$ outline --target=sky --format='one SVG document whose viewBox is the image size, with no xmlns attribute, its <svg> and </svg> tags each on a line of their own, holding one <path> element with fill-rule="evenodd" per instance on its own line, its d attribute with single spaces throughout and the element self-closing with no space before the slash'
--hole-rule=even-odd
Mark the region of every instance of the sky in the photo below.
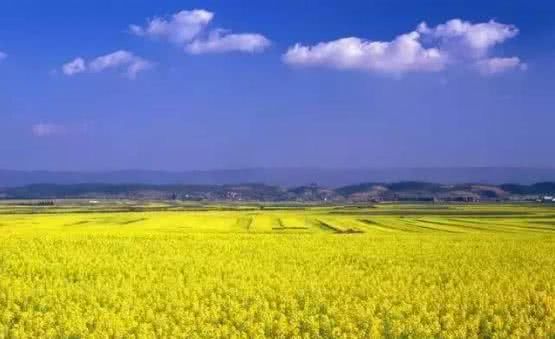
<svg viewBox="0 0 555 339">
<path fill-rule="evenodd" d="M 555 167 L 555 80 L 555 3 L 550 1 L 398 0 L 336 1 L 189 1 L 103 0 L 59 1 L 9 0 L 0 2 L 0 168 L 23 170 L 104 170 L 137 169 L 168 170 L 297 167 L 344 168 L 496 166 Z"/>
</svg>

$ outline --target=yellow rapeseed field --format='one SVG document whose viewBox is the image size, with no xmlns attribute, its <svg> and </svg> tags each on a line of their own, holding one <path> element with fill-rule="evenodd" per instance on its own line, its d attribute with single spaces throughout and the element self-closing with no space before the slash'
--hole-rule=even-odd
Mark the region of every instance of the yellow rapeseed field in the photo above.
<svg viewBox="0 0 555 339">
<path fill-rule="evenodd" d="M 379 205 L 372 208 L 345 206 L 290 208 L 211 207 L 192 209 L 170 206 L 127 211 L 77 206 L 34 209 L 9 207 L 0 207 L 0 338 L 141 338 L 164 337 L 191 338 L 325 337 L 330 338 L 428 337 L 547 338 L 555 336 L 555 209 L 539 206 L 517 205 Z"/>
</svg>

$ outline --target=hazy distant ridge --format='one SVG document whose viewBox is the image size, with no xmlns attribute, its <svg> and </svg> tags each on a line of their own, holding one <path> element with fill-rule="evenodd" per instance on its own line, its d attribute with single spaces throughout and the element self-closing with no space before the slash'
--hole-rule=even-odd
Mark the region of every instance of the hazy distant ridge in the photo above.
<svg viewBox="0 0 555 339">
<path fill-rule="evenodd" d="M 477 183 L 500 184 L 506 183 L 525 184 L 548 181 L 555 181 L 555 168 L 515 168 L 493 167 L 460 167 L 458 168 L 416 168 L 364 169 L 322 169 L 300 168 L 254 169 L 214 170 L 171 172 L 167 171 L 132 170 L 99 172 L 69 172 L 0 170 L 0 187 L 11 187 L 42 183 L 65 184 L 90 183 L 102 183 L 115 184 L 128 183 L 162 185 L 166 184 L 213 185 L 248 183 L 261 183 L 269 185 L 296 186 L 316 183 L 323 186 L 336 187 L 355 184 L 363 182 L 385 182 L 416 181 L 435 182 L 447 184 L 464 183 Z"/>
</svg>

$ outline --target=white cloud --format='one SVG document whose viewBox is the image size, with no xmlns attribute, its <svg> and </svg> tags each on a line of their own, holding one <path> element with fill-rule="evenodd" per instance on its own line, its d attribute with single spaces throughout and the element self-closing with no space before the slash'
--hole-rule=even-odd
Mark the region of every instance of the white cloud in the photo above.
<svg viewBox="0 0 555 339">
<path fill-rule="evenodd" d="M 392 41 L 387 42 L 379 41 L 369 41 L 354 37 L 345 38 L 333 41 L 320 43 L 314 46 L 307 46 L 296 44 L 287 51 L 283 58 L 286 63 L 296 65 L 313 65 L 328 66 L 340 69 L 356 69 L 397 74 L 412 71 L 438 71 L 444 69 L 447 57 L 438 48 L 425 48 L 419 41 L 420 35 L 417 31 L 399 36 Z"/>
<path fill-rule="evenodd" d="M 89 66 L 92 72 L 100 72 L 107 69 L 112 68 L 118 67 L 124 65 L 126 65 L 132 62 L 134 57 L 132 53 L 120 50 L 115 52 L 102 56 L 96 58 L 89 62 Z"/>
<path fill-rule="evenodd" d="M 1 51 L 0 52 L 0 61 L 1 61 L 7 58 L 8 55 L 5 53 Z"/>
<path fill-rule="evenodd" d="M 312 46 L 299 44 L 290 47 L 283 57 L 285 63 L 293 65 L 323 66 L 339 69 L 354 69 L 393 74 L 399 74 L 409 72 L 431 72 L 440 71 L 451 65 L 464 64 L 478 65 L 480 72 L 484 74 L 498 73 L 512 69 L 522 64 L 519 58 L 497 58 L 489 56 L 494 47 L 517 35 L 519 31 L 515 26 L 498 23 L 492 20 L 488 22 L 475 24 L 457 18 L 431 28 L 424 21 L 415 30 L 398 36 L 391 41 L 372 41 L 354 37 L 344 38 L 332 41 L 319 43 Z"/>
<path fill-rule="evenodd" d="M 191 11 L 183 10 L 175 14 L 168 18 L 162 18 L 158 17 L 147 21 L 147 24 L 143 27 L 136 25 L 129 25 L 129 31 L 134 35 L 146 37 L 163 39 L 183 47 L 186 52 L 194 54 L 237 52 L 253 53 L 262 51 L 271 44 L 269 39 L 262 35 L 257 33 L 232 33 L 228 30 L 217 28 L 212 30 L 208 30 L 208 26 L 212 21 L 214 17 L 214 13 L 203 9 L 196 9 Z"/>
<path fill-rule="evenodd" d="M 493 75 L 505 72 L 511 70 L 519 68 L 522 70 L 527 70 L 527 65 L 521 62 L 521 60 L 517 57 L 511 57 L 509 58 L 492 58 L 481 60 L 476 63 L 476 66 L 479 72 L 484 75 Z"/>
<path fill-rule="evenodd" d="M 123 67 L 127 67 L 127 75 L 131 78 L 135 78 L 138 73 L 151 67 L 152 63 L 127 51 L 120 50 L 113 53 L 98 57 L 89 62 L 89 67 L 92 72 L 100 72 L 107 69 Z"/>
<path fill-rule="evenodd" d="M 166 19 L 158 17 L 148 21 L 145 27 L 134 25 L 130 25 L 130 32 L 136 35 L 166 39 L 171 42 L 178 44 L 182 44 L 190 41 L 197 36 L 214 17 L 214 13 L 201 9 L 196 9 L 191 11 L 183 10 Z"/>
<path fill-rule="evenodd" d="M 79 57 L 72 61 L 67 63 L 62 66 L 62 72 L 66 75 L 71 76 L 86 71 L 86 65 L 84 59 L 83 59 Z"/>
<path fill-rule="evenodd" d="M 224 30 L 219 29 L 211 32 L 206 40 L 198 39 L 193 41 L 185 47 L 186 51 L 193 54 L 214 53 L 220 53 L 236 51 L 241 52 L 246 52 L 250 53 L 261 52 L 271 44 L 269 40 L 261 34 L 251 33 L 234 34 L 228 33 Z"/>
<path fill-rule="evenodd" d="M 498 44 L 502 43 L 511 38 L 515 37 L 519 31 L 515 26 L 498 23 L 494 20 L 484 23 L 480 23 L 474 24 L 470 22 L 459 19 L 452 19 L 443 24 L 431 28 L 424 22 L 419 25 L 417 30 L 422 34 L 433 39 L 437 39 L 442 49 L 448 50 L 452 54 L 459 54 L 473 58 L 479 58 L 487 55 L 491 48 Z"/>
<path fill-rule="evenodd" d="M 135 79 L 138 73 L 149 69 L 153 67 L 153 63 L 147 60 L 141 58 L 135 57 L 128 66 L 127 69 L 127 76 L 132 79 Z"/>
<path fill-rule="evenodd" d="M 115 52 L 95 58 L 88 62 L 81 58 L 77 58 L 70 62 L 63 65 L 62 68 L 63 73 L 69 76 L 87 71 L 94 72 L 101 72 L 109 69 L 126 68 L 125 75 L 131 79 L 134 79 L 138 73 L 150 68 L 154 65 L 149 61 L 137 56 L 130 52 L 124 50 L 120 50 Z"/>
<path fill-rule="evenodd" d="M 33 125 L 31 129 L 33 135 L 37 137 L 45 137 L 57 135 L 64 134 L 66 130 L 64 126 L 56 124 L 48 123 L 40 123 Z"/>
</svg>

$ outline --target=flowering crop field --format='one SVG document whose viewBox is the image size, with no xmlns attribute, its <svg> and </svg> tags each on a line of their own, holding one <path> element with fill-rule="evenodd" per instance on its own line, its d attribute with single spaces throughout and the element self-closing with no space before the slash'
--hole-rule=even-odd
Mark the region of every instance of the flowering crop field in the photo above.
<svg viewBox="0 0 555 339">
<path fill-rule="evenodd" d="M 555 334 L 555 207 L 518 204 L 435 205 L 381 204 L 373 206 L 294 206 L 146 204 L 105 202 L 94 206 L 78 203 L 48 207 L 19 206 L 11 203 L 0 205 L 0 338 L 139 338 L 162 337 L 203 338 L 309 337 L 352 338 L 401 337 L 481 337 L 496 338 L 519 337 L 553 338 Z"/>
</svg>

